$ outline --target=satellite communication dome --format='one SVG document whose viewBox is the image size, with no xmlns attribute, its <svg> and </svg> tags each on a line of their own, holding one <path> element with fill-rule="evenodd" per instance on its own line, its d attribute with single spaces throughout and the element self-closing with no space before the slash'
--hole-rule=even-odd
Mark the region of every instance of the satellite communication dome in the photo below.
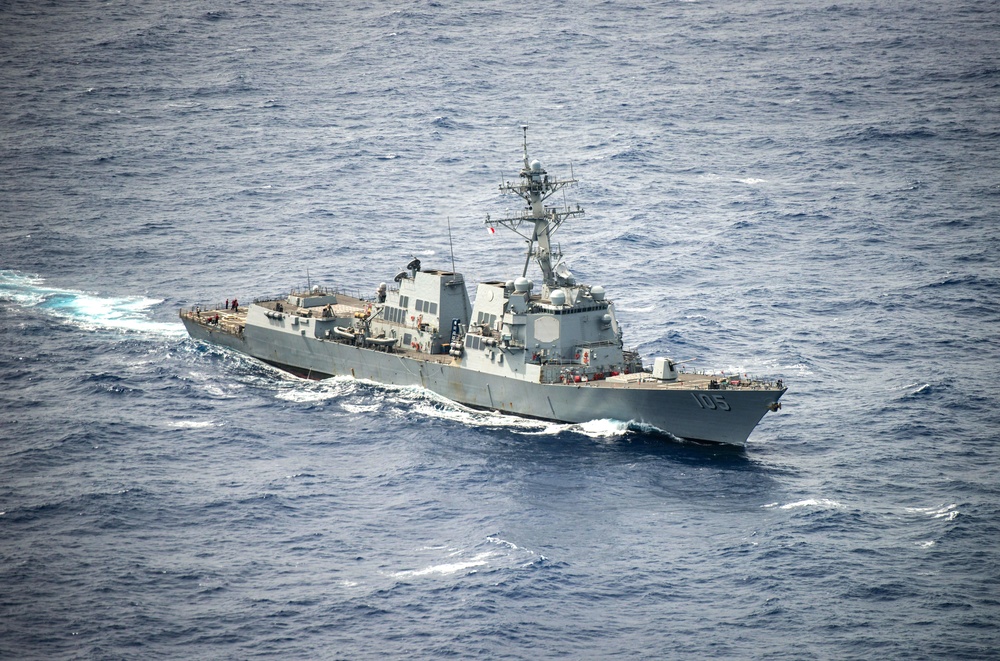
<svg viewBox="0 0 1000 661">
<path fill-rule="evenodd" d="M 566 301 L 566 293 L 560 289 L 555 289 L 550 294 L 550 301 L 552 305 L 560 306 L 565 305 Z"/>
</svg>

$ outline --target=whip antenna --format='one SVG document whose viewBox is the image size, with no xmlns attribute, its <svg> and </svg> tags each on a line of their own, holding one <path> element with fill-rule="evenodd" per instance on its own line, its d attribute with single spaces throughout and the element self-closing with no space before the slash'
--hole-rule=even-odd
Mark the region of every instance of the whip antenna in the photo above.
<svg viewBox="0 0 1000 661">
<path fill-rule="evenodd" d="M 454 275 L 455 271 L 455 264 L 453 247 L 452 234 L 450 222 L 450 215 L 447 219 L 449 239 L 449 244 L 451 256 L 452 272 Z"/>
</svg>

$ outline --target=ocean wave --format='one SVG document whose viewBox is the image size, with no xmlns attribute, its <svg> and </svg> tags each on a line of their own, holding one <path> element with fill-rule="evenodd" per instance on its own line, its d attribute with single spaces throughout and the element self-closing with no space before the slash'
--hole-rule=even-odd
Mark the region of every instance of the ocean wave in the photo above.
<svg viewBox="0 0 1000 661">
<path fill-rule="evenodd" d="M 279 390 L 275 395 L 276 399 L 302 404 L 312 404 L 348 396 L 356 392 L 356 381 L 350 377 L 339 376 L 317 381 L 295 378 L 286 380 L 279 386 Z"/>
<path fill-rule="evenodd" d="M 168 421 L 165 426 L 180 429 L 206 429 L 219 426 L 217 422 L 210 421 L 184 420 Z"/>
<path fill-rule="evenodd" d="M 894 130 L 885 128 L 870 126 L 848 137 L 848 141 L 870 142 L 904 140 L 917 139 L 925 139 L 932 138 L 936 136 L 934 132 L 923 128 Z"/>
<path fill-rule="evenodd" d="M 576 431 L 592 438 L 616 438 L 627 434 L 631 428 L 629 421 L 624 421 L 609 419 L 598 419 L 571 426 Z"/>
<path fill-rule="evenodd" d="M 762 358 L 739 363 L 731 363 L 721 367 L 718 371 L 724 374 L 746 375 L 755 378 L 776 378 L 791 375 L 802 377 L 812 376 L 813 372 L 808 365 L 800 363 L 782 364 L 776 359 Z"/>
<path fill-rule="evenodd" d="M 927 516 L 934 519 L 943 519 L 947 521 L 952 521 L 958 517 L 960 512 L 957 508 L 957 504 L 953 503 L 948 505 L 938 505 L 927 507 L 909 507 L 904 510 L 912 514 Z"/>
<path fill-rule="evenodd" d="M 415 550 L 414 555 L 423 556 L 419 562 L 413 562 L 414 567 L 384 573 L 393 578 L 404 579 L 469 575 L 486 571 L 516 570 L 531 567 L 547 561 L 545 556 L 505 538 L 498 532 L 486 536 L 482 543 L 476 543 L 471 549 L 444 544 L 425 546 Z"/>
<path fill-rule="evenodd" d="M 821 510 L 841 510 L 846 509 L 846 506 L 838 501 L 826 498 L 809 498 L 784 504 L 775 502 L 764 505 L 763 508 L 768 509 L 790 510 L 807 508 Z"/>
<path fill-rule="evenodd" d="M 456 561 L 430 565 L 419 569 L 397 571 L 390 575 L 398 578 L 421 577 L 435 574 L 444 576 L 461 572 L 471 573 L 479 568 L 489 566 L 489 560 L 496 556 L 496 553 L 484 552 L 468 559 L 460 559 Z"/>
<path fill-rule="evenodd" d="M 1000 279 L 981 276 L 974 274 L 953 274 L 947 277 L 937 281 L 925 284 L 922 288 L 930 289 L 960 287 L 968 287 L 971 289 L 983 289 L 991 292 L 1000 286 Z"/>
</svg>

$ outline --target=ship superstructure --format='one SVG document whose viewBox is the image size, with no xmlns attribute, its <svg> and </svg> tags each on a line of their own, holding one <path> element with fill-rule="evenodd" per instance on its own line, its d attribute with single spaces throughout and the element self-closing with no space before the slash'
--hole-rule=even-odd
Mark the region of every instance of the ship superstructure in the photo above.
<svg viewBox="0 0 1000 661">
<path fill-rule="evenodd" d="M 538 160 L 529 160 L 525 127 L 524 152 L 519 181 L 502 183 L 501 192 L 519 195 L 527 204 L 521 212 L 498 219 L 485 218 L 489 228 L 502 227 L 519 235 L 527 244 L 525 263 L 519 277 L 478 283 L 473 306 L 462 274 L 426 268 L 415 258 L 393 277 L 393 288 L 382 282 L 370 298 L 318 287 L 280 297 L 257 300 L 247 307 L 215 306 L 180 311 L 182 320 L 193 338 L 224 345 L 307 378 L 347 375 L 389 384 L 422 386 L 465 405 L 538 418 L 569 422 L 609 419 L 645 424 L 681 438 L 742 444 L 767 411 L 779 408 L 784 384 L 682 372 L 669 357 L 656 358 L 647 372 L 638 353 L 626 349 L 613 304 L 602 287 L 577 283 L 551 238 L 566 219 L 583 214 L 583 209 L 545 205 L 548 198 L 576 180 L 551 179 Z M 527 275 L 533 258 L 542 274 L 537 286 Z"/>
</svg>

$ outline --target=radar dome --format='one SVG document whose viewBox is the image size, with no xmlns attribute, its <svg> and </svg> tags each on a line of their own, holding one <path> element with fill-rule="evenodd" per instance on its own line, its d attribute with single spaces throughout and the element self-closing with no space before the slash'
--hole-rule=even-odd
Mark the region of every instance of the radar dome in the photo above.
<svg viewBox="0 0 1000 661">
<path fill-rule="evenodd" d="M 556 289 L 551 292 L 550 297 L 550 301 L 552 305 L 561 306 L 566 303 L 566 293 L 560 289 Z"/>
<path fill-rule="evenodd" d="M 536 159 L 537 160 L 533 160 L 530 164 L 530 169 L 535 172 L 538 172 L 542 170 L 541 162 Z"/>
<path fill-rule="evenodd" d="M 594 301 L 601 301 L 605 299 L 605 291 L 603 287 L 598 285 L 591 288 L 591 295 Z"/>
<path fill-rule="evenodd" d="M 523 277 L 519 277 L 514 281 L 514 285 L 515 291 L 520 292 L 526 292 L 530 290 L 531 286 L 531 282 L 527 278 Z"/>
</svg>

